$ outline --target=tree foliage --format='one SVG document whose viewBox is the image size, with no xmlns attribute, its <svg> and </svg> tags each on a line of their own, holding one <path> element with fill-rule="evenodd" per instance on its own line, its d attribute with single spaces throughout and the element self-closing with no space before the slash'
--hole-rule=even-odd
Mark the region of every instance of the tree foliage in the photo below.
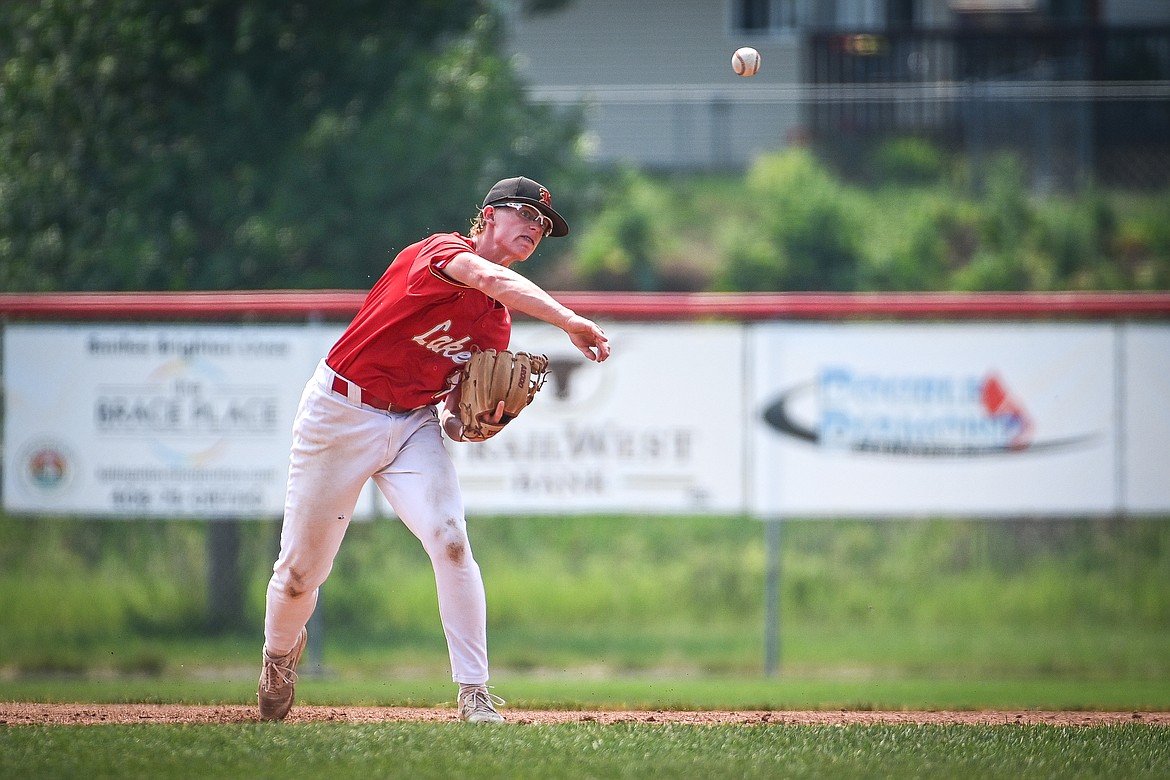
<svg viewBox="0 0 1170 780">
<path fill-rule="evenodd" d="M 1020 161 L 1010 156 L 997 157 L 978 173 L 984 187 L 970 187 L 969 161 L 922 147 L 924 142 L 901 140 L 864 165 L 865 182 L 846 181 L 808 149 L 794 148 L 759 157 L 744 176 L 655 177 L 628 171 L 611 189 L 611 196 L 590 219 L 577 241 L 577 272 L 583 286 L 610 289 L 646 289 L 638 280 L 652 279 L 664 290 L 781 291 L 883 291 L 1170 290 L 1170 192 L 1124 193 L 1088 189 L 1079 193 L 1037 195 L 1029 190 Z M 686 265 L 682 274 L 671 265 Z"/>
<path fill-rule="evenodd" d="M 11 291 L 367 287 L 399 248 L 431 231 L 465 229 L 483 192 L 498 178 L 522 172 L 549 185 L 575 230 L 569 240 L 546 245 L 525 267 L 537 279 L 555 274 L 556 285 L 639 290 L 877 290 L 1170 289 L 1170 191 L 1143 196 L 1088 191 L 1074 196 L 1035 196 L 1015 160 L 1001 157 L 973 176 L 969 166 L 918 139 L 894 139 L 840 175 L 809 150 L 796 148 L 760 157 L 744 175 L 651 177 L 634 170 L 589 169 L 577 151 L 583 115 L 530 104 L 502 47 L 496 4 L 486 0 L 290 2 L 286 0 L 13 0 L 0 5 L 0 288 Z M 510 7 L 522 13 L 548 13 L 572 0 L 529 0 Z"/>
<path fill-rule="evenodd" d="M 663 190 L 631 170 L 622 170 L 612 177 L 607 200 L 615 207 L 607 208 L 590 220 L 591 226 L 578 244 L 577 255 L 581 270 L 597 289 L 653 291 L 660 289 L 659 270 L 662 264 L 657 259 L 666 252 L 670 239 L 664 214 L 670 213 L 672 207 Z"/>
<path fill-rule="evenodd" d="M 479 199 L 497 177 L 522 172 L 556 185 L 558 175 L 571 176 L 579 119 L 525 105 L 523 88 L 500 53 L 495 15 L 483 0 L 289 2 L 285 0 L 102 0 L 24 0 L 0 5 L 0 285 L 9 290 L 268 288 L 319 285 L 362 287 L 379 274 L 394 250 L 430 230 L 464 229 Z"/>
<path fill-rule="evenodd" d="M 787 154 L 769 156 L 759 161 L 747 175 L 747 190 L 753 202 L 760 205 L 753 212 L 753 230 L 741 232 L 731 246 L 727 280 L 732 289 L 755 291 L 779 289 L 847 291 L 855 286 L 861 259 L 862 226 L 858 209 L 851 206 L 852 194 L 822 167 L 808 151 L 797 149 Z M 770 263 L 768 247 L 774 247 Z"/>
</svg>

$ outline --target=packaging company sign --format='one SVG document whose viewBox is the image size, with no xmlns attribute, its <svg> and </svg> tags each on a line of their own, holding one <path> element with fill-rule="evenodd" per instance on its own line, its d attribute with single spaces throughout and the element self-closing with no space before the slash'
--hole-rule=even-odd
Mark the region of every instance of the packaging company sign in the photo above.
<svg viewBox="0 0 1170 780">
<path fill-rule="evenodd" d="M 755 357 L 753 477 L 752 511 L 764 516 L 842 516 L 939 513 L 967 515 L 1105 513 L 1119 510 L 1114 331 L 1109 325 L 1056 324 L 846 325 L 789 325 L 754 328 L 748 349 Z"/>
<path fill-rule="evenodd" d="M 316 327 L 142 327 L 14 325 L 4 328 L 5 425 L 4 504 L 9 511 L 117 515 L 213 517 L 279 516 L 282 512 L 292 418 L 304 384 L 337 332 Z"/>
<path fill-rule="evenodd" d="M 593 512 L 742 512 L 745 503 L 743 394 L 744 390 L 743 328 L 738 325 L 696 324 L 604 324 L 614 350 L 611 357 L 600 366 L 585 359 L 558 329 L 525 323 L 514 326 L 511 348 L 549 355 L 552 374 L 532 404 L 498 436 L 482 444 L 449 444 L 462 483 L 469 512 L 521 511 L 558 514 Z"/>
</svg>

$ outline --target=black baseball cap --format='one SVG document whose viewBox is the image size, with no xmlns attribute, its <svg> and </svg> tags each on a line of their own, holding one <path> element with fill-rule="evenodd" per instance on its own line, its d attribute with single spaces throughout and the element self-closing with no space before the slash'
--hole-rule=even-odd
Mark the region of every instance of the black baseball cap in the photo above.
<svg viewBox="0 0 1170 780">
<path fill-rule="evenodd" d="M 483 203 L 483 207 L 506 202 L 518 202 L 532 205 L 551 220 L 553 225 L 551 236 L 560 237 L 569 234 L 569 226 L 565 219 L 551 207 L 552 199 L 548 189 L 531 179 L 522 176 L 504 179 L 496 183 L 488 192 Z"/>
</svg>

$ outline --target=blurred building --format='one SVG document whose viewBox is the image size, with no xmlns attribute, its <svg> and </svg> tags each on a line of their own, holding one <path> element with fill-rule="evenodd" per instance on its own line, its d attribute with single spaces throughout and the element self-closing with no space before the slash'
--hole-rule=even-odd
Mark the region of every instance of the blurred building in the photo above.
<svg viewBox="0 0 1170 780">
<path fill-rule="evenodd" d="M 757 154 L 808 140 L 828 147 L 863 144 L 895 135 L 926 137 L 977 156 L 1010 147 L 1030 162 L 1037 186 L 1067 186 L 1093 179 L 1142 187 L 1170 182 L 1170 0 L 626 0 L 570 0 L 555 11 L 532 13 L 526 0 L 501 0 L 507 20 L 508 44 L 537 101 L 587 105 L 590 153 L 601 161 L 626 160 L 645 167 L 667 169 L 741 169 Z M 736 77 L 729 66 L 732 51 L 745 44 L 760 50 L 764 67 L 755 78 Z"/>
</svg>

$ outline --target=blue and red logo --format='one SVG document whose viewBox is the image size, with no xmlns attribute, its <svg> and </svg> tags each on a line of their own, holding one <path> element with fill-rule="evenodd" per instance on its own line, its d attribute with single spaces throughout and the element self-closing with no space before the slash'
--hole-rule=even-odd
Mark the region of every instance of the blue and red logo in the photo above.
<svg viewBox="0 0 1170 780">
<path fill-rule="evenodd" d="M 1032 423 L 1026 411 L 1020 403 L 1015 400 L 995 374 L 984 378 L 980 393 L 982 403 L 985 411 L 990 419 L 1002 421 L 1001 429 L 1012 432 L 1005 445 L 1012 450 L 1024 450 L 1032 443 Z"/>
<path fill-rule="evenodd" d="M 20 460 L 21 466 L 20 471 L 25 484 L 43 493 L 51 493 L 60 491 L 67 487 L 73 479 L 75 468 L 75 459 L 64 444 L 54 441 L 40 441 L 31 444 L 23 449 Z"/>
<path fill-rule="evenodd" d="M 838 365 L 822 369 L 816 378 L 788 389 L 762 411 L 765 422 L 780 434 L 829 449 L 896 456 L 931 457 L 973 457 L 1030 452 L 1073 446 L 1093 438 L 1093 433 L 1038 442 L 1035 425 L 1024 401 L 1011 391 L 1007 383 L 995 373 L 971 376 L 866 373 Z"/>
</svg>

